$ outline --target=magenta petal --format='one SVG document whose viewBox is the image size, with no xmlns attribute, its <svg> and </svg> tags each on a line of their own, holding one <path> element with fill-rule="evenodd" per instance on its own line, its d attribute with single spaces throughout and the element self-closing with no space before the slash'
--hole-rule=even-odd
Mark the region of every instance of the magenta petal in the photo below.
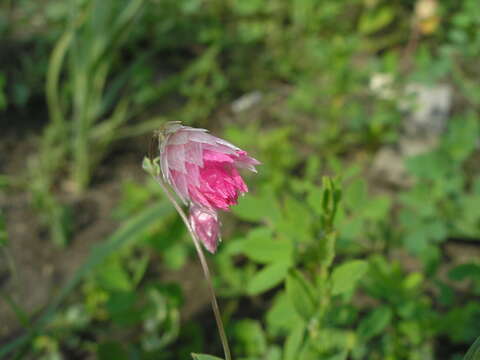
<svg viewBox="0 0 480 360">
<path fill-rule="evenodd" d="M 209 192 L 205 192 L 203 195 L 207 198 L 210 205 L 210 206 L 218 209 L 227 210 L 232 203 L 229 199 L 230 198 L 221 195 L 217 193 Z"/>
<path fill-rule="evenodd" d="M 216 152 L 209 150 L 204 150 L 203 153 L 203 157 L 204 161 L 218 162 L 222 162 L 233 163 L 235 158 L 231 155 L 226 154 L 221 152 Z"/>
<path fill-rule="evenodd" d="M 255 165 L 259 165 L 260 163 L 259 161 L 249 156 L 248 156 L 246 152 L 242 150 L 241 150 L 237 152 L 238 157 L 235 160 L 235 166 L 239 167 L 240 168 L 246 168 L 250 170 L 251 171 L 256 172 Z"/>
<path fill-rule="evenodd" d="M 237 187 L 240 191 L 241 193 L 245 193 L 248 192 L 248 188 L 247 186 L 238 172 L 234 167 L 232 170 L 232 172 L 233 178 Z"/>
<path fill-rule="evenodd" d="M 204 192 L 198 191 L 200 190 L 196 187 L 192 186 L 189 187 L 189 192 L 190 198 L 193 203 L 202 205 L 206 207 L 213 207 L 213 206 L 206 197 Z"/>
</svg>

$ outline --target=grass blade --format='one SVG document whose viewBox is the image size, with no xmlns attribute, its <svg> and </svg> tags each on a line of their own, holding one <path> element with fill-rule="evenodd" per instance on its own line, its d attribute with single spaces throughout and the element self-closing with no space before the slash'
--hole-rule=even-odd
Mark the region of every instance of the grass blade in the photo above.
<svg viewBox="0 0 480 360">
<path fill-rule="evenodd" d="M 465 356 L 463 360 L 480 360 L 480 337 L 478 337 L 474 343 L 470 348 Z"/>
</svg>

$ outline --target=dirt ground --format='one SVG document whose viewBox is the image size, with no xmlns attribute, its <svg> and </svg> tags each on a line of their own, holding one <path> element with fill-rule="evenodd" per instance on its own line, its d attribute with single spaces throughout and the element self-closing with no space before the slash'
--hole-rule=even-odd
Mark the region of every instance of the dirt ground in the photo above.
<svg viewBox="0 0 480 360">
<path fill-rule="evenodd" d="M 5 192 L 0 193 L 0 207 L 6 218 L 8 238 L 8 245 L 0 255 L 0 294 L 6 294 L 12 299 L 28 314 L 40 314 L 42 309 L 49 304 L 55 295 L 87 258 L 93 245 L 105 240 L 120 224 L 115 221 L 111 214 L 120 197 L 121 185 L 124 180 L 131 179 L 141 181 L 146 177 L 141 167 L 141 161 L 148 148 L 148 137 L 125 141 L 117 146 L 96 171 L 93 184 L 81 197 L 60 194 L 61 201 L 73 207 L 73 238 L 65 249 L 55 245 L 50 239 L 46 228 L 40 223 L 38 215 L 32 207 L 29 195 L 21 186 Z M 0 144 L 0 173 L 13 177 L 21 183 L 25 181 L 25 167 L 26 159 L 36 152 L 36 144 L 44 122 L 21 118 L 14 122 L 6 119 L 1 119 Z M 171 272 L 160 269 L 160 276 L 167 281 L 179 282 L 185 294 L 195 294 L 195 296 L 185 296 L 186 302 L 182 312 L 182 317 L 186 320 L 208 306 L 208 296 L 198 264 L 193 262 L 186 265 L 181 271 Z M 0 301 L 0 343 L 17 336 L 23 329 L 11 307 L 1 296 Z"/>
</svg>

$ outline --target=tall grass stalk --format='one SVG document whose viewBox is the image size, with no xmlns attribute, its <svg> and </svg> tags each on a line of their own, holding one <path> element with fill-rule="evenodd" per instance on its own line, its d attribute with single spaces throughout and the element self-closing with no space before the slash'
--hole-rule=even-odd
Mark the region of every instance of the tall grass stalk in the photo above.
<svg viewBox="0 0 480 360">
<path fill-rule="evenodd" d="M 80 5 L 76 1 L 70 0 L 70 19 L 63 34 L 59 38 L 50 56 L 45 89 L 50 121 L 42 135 L 39 154 L 29 163 L 30 179 L 29 186 L 35 207 L 40 210 L 44 221 L 49 227 L 53 241 L 60 245 L 66 245 L 69 235 L 69 211 L 55 197 L 52 192 L 61 172 L 66 169 L 70 176 L 69 189 L 80 193 L 89 185 L 94 167 L 102 160 L 112 142 L 118 138 L 117 134 L 132 117 L 129 111 L 130 97 L 128 93 L 122 93 L 132 72 L 144 59 L 143 55 L 133 62 L 131 66 L 118 75 L 112 76 L 112 71 L 129 32 L 142 8 L 146 0 L 129 0 L 123 9 L 119 8 L 118 2 L 114 0 L 89 0 Z"/>
<path fill-rule="evenodd" d="M 47 100 L 51 121 L 43 137 L 50 138 L 43 153 L 49 154 L 53 146 L 64 149 L 61 161 L 55 162 L 60 166 L 68 159 L 72 179 L 78 192 L 83 191 L 89 184 L 93 168 L 100 160 L 115 136 L 115 132 L 121 128 L 130 118 L 128 110 L 129 96 L 120 94 L 128 78 L 123 73 L 129 73 L 127 69 L 111 80 L 111 71 L 119 55 L 120 50 L 143 5 L 146 0 L 130 0 L 124 9 L 119 12 L 117 2 L 110 0 L 90 0 L 85 7 L 80 7 L 72 0 L 70 23 L 53 50 L 48 69 L 46 88 Z M 107 86 L 111 81 L 116 86 Z M 131 66 L 136 66 L 136 60 Z"/>
</svg>

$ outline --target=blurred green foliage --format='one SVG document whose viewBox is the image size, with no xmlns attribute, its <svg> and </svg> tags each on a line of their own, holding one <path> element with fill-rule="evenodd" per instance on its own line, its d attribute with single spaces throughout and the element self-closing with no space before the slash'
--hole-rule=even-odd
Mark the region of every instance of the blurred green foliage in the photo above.
<svg viewBox="0 0 480 360">
<path fill-rule="evenodd" d="M 90 186 L 98 165 L 127 137 L 145 134 L 167 119 L 220 130 L 225 138 L 250 152 L 263 163 L 257 176 L 247 178 L 251 191 L 225 218 L 222 243 L 211 261 L 217 275 L 215 279 L 235 360 L 460 359 L 480 333 L 480 266 L 478 255 L 468 253 L 478 248 L 480 236 L 480 170 L 478 162 L 480 90 L 478 62 L 480 58 L 480 3 L 476 0 L 455 1 L 317 0 L 241 0 L 219 1 L 187 0 L 85 0 L 32 2 L 23 0 L 0 6 L 0 33 L 22 53 L 34 43 L 30 56 L 20 56 L 18 63 L 6 62 L 0 72 L 0 111 L 15 109 L 28 112 L 36 98 L 46 98 L 50 119 L 41 136 L 38 153 L 29 163 L 27 188 L 50 230 L 52 241 L 67 246 L 72 230 L 72 211 L 57 194 L 70 183 L 78 195 Z M 182 320 L 180 314 L 191 293 L 183 293 L 179 284 L 159 280 L 159 271 L 181 271 L 194 254 L 181 222 L 162 201 L 157 186 L 148 180 L 144 183 L 122 182 L 122 195 L 112 216 L 125 225 L 94 250 L 88 260 L 25 336 L 0 348 L 0 355 L 12 352 L 41 359 L 95 358 L 104 359 L 216 359 L 198 352 L 220 353 L 210 312 Z M 409 115 L 402 89 L 413 83 L 432 87 L 449 83 L 455 95 L 446 130 L 431 150 L 402 159 L 410 183 L 406 186 L 387 186 L 370 175 L 374 156 L 385 146 L 397 147 L 405 133 L 402 123 Z M 254 104 L 242 110 L 231 110 L 240 96 L 258 94 Z M 453 258 L 446 246 L 468 244 L 466 260 Z M 389 79 L 384 88 L 374 90 L 371 83 L 377 74 Z M 6 242 L 3 216 L 0 220 L 0 251 Z M 38 12 L 38 25 L 29 19 Z"/>
</svg>

